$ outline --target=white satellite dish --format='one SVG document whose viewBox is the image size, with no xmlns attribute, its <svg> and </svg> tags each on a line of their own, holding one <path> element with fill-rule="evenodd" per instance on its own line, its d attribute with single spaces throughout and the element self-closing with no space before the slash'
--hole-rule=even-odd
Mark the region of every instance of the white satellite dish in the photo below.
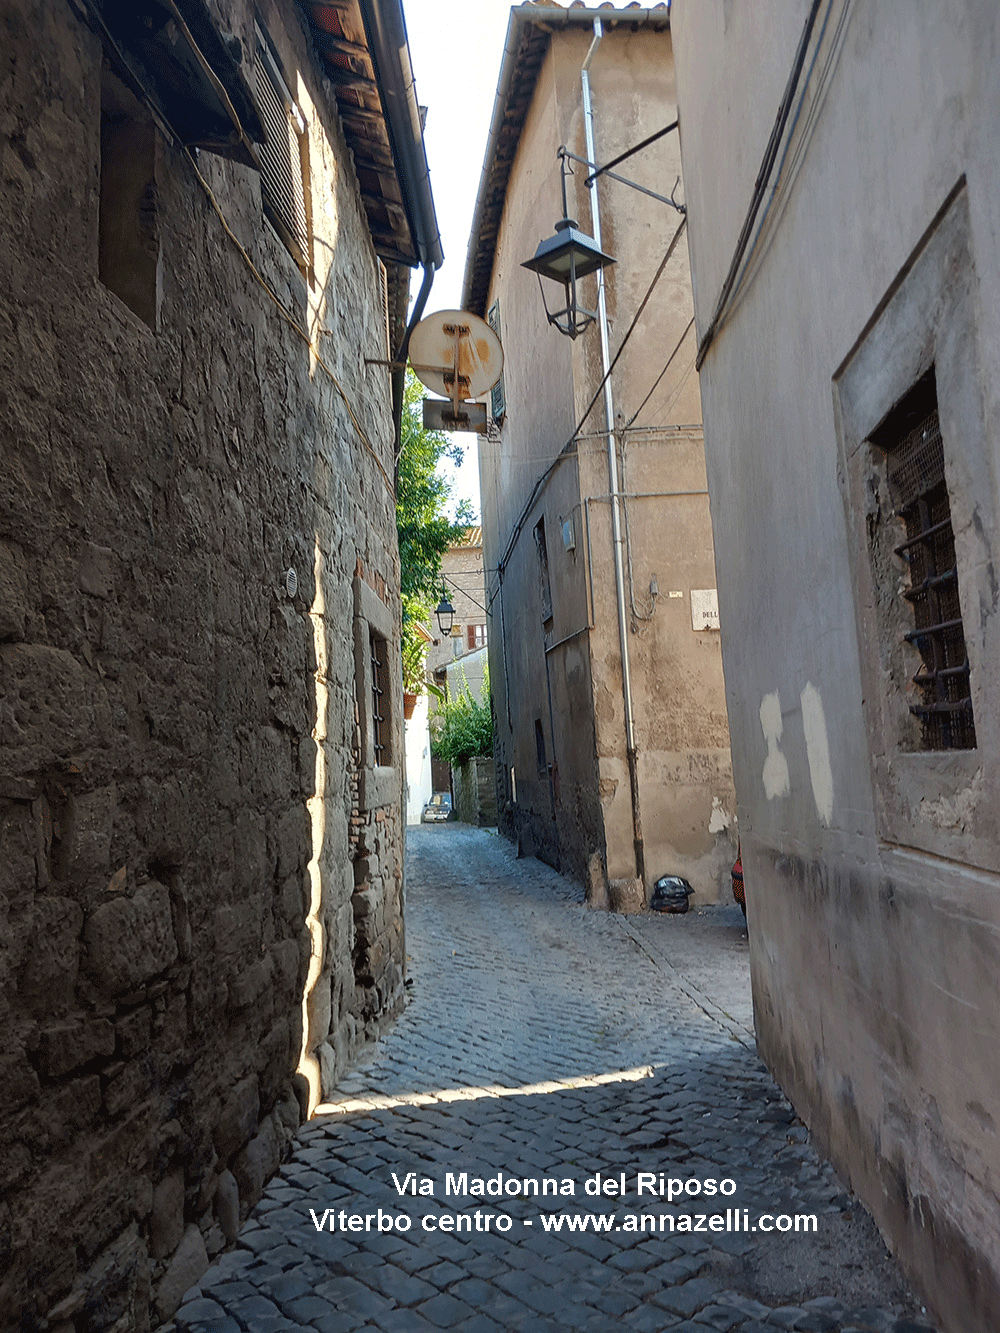
<svg viewBox="0 0 1000 1333">
<path fill-rule="evenodd" d="M 416 325 L 410 338 L 409 357 L 413 370 L 427 388 L 457 403 L 483 395 L 499 381 L 503 367 L 503 352 L 499 338 L 486 321 L 465 310 L 443 310 L 427 316 Z"/>
</svg>

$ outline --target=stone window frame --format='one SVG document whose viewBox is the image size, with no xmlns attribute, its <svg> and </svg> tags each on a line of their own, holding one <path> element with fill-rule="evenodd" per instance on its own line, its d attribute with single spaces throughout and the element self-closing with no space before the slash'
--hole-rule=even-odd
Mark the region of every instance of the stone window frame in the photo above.
<svg viewBox="0 0 1000 1333">
<path fill-rule="evenodd" d="M 372 667 L 370 645 L 373 632 L 386 643 L 390 688 L 384 697 L 389 710 L 388 721 L 392 756 L 399 753 L 399 720 L 401 701 L 401 684 L 392 665 L 398 656 L 398 639 L 394 615 L 372 588 L 361 578 L 355 577 L 353 585 L 354 601 L 354 646 L 356 691 L 361 738 L 361 760 L 359 795 L 361 809 L 367 811 L 394 804 L 400 799 L 401 786 L 398 764 L 381 765 L 375 764 L 375 741 L 372 722 Z"/>
<path fill-rule="evenodd" d="M 884 843 L 992 868 L 999 817 L 991 797 L 1000 776 L 998 724 L 991 714 L 987 691 L 999 650 L 993 535 L 997 530 L 998 490 L 982 400 L 976 302 L 977 285 L 965 178 L 957 183 L 832 379 L 838 442 L 838 473 L 845 511 L 864 712 L 878 838 Z M 886 608 L 899 603 L 898 585 L 888 589 L 884 572 L 879 583 L 873 565 L 878 529 L 890 512 L 883 454 L 869 440 L 911 388 L 933 366 L 935 377 L 968 656 L 973 707 L 977 725 L 976 750 L 923 750 L 906 741 L 912 730 L 906 669 L 893 638 L 899 622 Z M 900 564 L 895 583 L 902 586 L 904 571 Z"/>
</svg>

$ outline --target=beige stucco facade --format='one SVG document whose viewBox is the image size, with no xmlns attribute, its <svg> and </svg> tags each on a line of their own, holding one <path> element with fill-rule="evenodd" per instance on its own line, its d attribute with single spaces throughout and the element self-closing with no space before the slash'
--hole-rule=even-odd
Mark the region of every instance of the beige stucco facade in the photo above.
<svg viewBox="0 0 1000 1333">
<path fill-rule="evenodd" d="M 504 346 L 504 413 L 480 442 L 482 513 L 490 626 L 490 679 L 495 704 L 501 828 L 524 848 L 586 881 L 594 903 L 637 907 L 655 878 L 668 873 L 686 875 L 703 901 L 728 891 L 728 870 L 734 856 L 733 799 L 718 630 L 693 628 L 692 604 L 711 604 L 716 581 L 702 439 L 685 234 L 681 234 L 611 374 L 617 499 L 613 501 L 604 400 L 587 412 L 604 376 L 598 323 L 573 342 L 548 325 L 537 278 L 522 267 L 561 214 L 558 146 L 586 158 L 581 72 L 594 36 L 594 12 L 527 5 L 513 12 L 494 128 L 503 121 L 505 135 L 490 140 L 466 274 L 466 304 L 497 321 Z M 589 67 L 596 158 L 604 163 L 676 118 L 670 31 L 665 7 L 626 25 L 613 10 L 602 10 L 603 33 Z M 617 259 L 606 279 L 610 355 L 615 356 L 680 225 L 683 215 L 628 186 L 604 178 L 598 188 L 603 248 Z M 620 174 L 668 196 L 681 170 L 677 137 L 673 132 L 620 166 Z M 628 747 L 611 504 L 619 505 L 625 634 L 631 682 L 634 747 Z M 569 204 L 583 231 L 595 233 L 586 168 L 574 162 Z M 504 162 L 512 117 L 524 116 L 512 160 Z M 595 309 L 597 279 L 581 283 L 582 302 Z M 559 304 L 560 290 L 549 284 L 549 308 Z"/>
<path fill-rule="evenodd" d="M 918 4 L 904 23 L 893 6 L 839 0 L 820 7 L 774 171 L 768 180 L 746 271 L 723 314 L 701 370 L 731 730 L 746 882 L 758 1043 L 804 1118 L 867 1204 L 946 1330 L 995 1328 L 1000 1298 L 1000 1092 L 994 1070 L 1000 987 L 997 806 L 1000 631 L 996 578 L 1000 407 L 1000 203 L 1000 15 L 992 2 Z M 673 11 L 699 337 L 710 327 L 809 8 L 805 0 L 776 0 L 752 6 L 676 0 Z M 917 720 L 929 705 L 912 675 L 926 676 L 910 606 L 917 583 L 905 503 L 894 498 L 895 422 L 917 391 L 936 396 L 943 475 L 954 539 L 954 570 L 937 572 L 956 586 L 968 665 L 948 669 L 966 680 L 975 732 L 957 749 L 951 734 L 930 743 Z M 969 707 L 953 694 L 936 705 L 947 718 Z"/>
</svg>

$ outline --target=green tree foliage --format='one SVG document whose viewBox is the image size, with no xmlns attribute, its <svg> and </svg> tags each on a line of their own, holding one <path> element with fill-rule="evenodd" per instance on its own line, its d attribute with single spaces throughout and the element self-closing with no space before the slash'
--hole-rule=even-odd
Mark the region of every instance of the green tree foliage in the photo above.
<svg viewBox="0 0 1000 1333">
<path fill-rule="evenodd" d="M 455 698 L 448 699 L 432 716 L 432 752 L 435 757 L 452 764 L 460 764 L 471 758 L 491 756 L 493 752 L 493 729 L 488 673 L 484 674 L 483 688 L 480 700 L 474 699 L 467 684 Z"/>
<path fill-rule="evenodd" d="M 401 565 L 401 585 L 403 614 L 402 643 L 405 689 L 418 694 L 423 686 L 424 647 L 415 626 L 429 620 L 441 594 L 441 561 L 444 551 L 477 519 L 466 501 L 462 502 L 453 521 L 444 511 L 451 497 L 451 486 L 437 471 L 439 462 L 446 457 L 459 465 L 463 450 L 443 433 L 424 430 L 422 423 L 423 387 L 411 371 L 407 371 L 401 431 L 401 448 L 397 477 L 396 518 Z"/>
</svg>

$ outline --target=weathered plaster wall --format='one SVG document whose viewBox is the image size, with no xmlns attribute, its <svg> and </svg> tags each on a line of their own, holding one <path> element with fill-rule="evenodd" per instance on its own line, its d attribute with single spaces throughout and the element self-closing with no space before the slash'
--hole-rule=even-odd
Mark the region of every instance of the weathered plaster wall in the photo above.
<svg viewBox="0 0 1000 1333">
<path fill-rule="evenodd" d="M 0 257 L 0 1021 L 3 1036 L 0 1087 L 0 1324 L 31 1328 L 140 1330 L 168 1314 L 255 1201 L 303 1113 L 309 1079 L 294 1080 L 304 1041 L 313 1098 L 396 1003 L 402 988 L 399 809 L 356 811 L 351 756 L 355 730 L 352 580 L 359 562 L 395 625 L 398 578 L 391 495 L 316 358 L 284 321 L 223 229 L 186 156 L 157 135 L 149 204 L 160 285 L 153 329 L 98 280 L 102 45 L 69 6 L 16 1 L 0 17 L 0 210 L 7 239 Z M 197 164 L 259 271 L 316 338 L 386 466 L 392 467 L 387 377 L 361 361 L 385 347 L 377 273 L 349 157 L 291 4 L 261 8 L 310 124 L 315 284 L 309 288 L 262 216 L 257 175 L 202 153 Z M 225 26 L 246 39 L 253 8 L 229 4 Z"/>
<path fill-rule="evenodd" d="M 994 1327 L 999 1298 L 1000 1185 L 995 1131 L 1000 1118 L 993 1037 L 1000 1012 L 995 814 L 998 786 L 997 437 L 1000 420 L 1000 292 L 997 10 L 983 3 L 918 4 L 905 25 L 883 5 L 834 3 L 788 159 L 793 173 L 776 197 L 751 279 L 708 354 L 701 374 L 733 753 L 742 831 L 758 1041 L 798 1108 L 857 1189 L 949 1331 Z M 900 693 L 884 665 L 868 548 L 881 521 L 877 477 L 863 440 L 931 362 L 935 367 L 977 730 L 976 750 L 951 754 L 907 752 L 897 736 Z M 673 6 L 698 323 L 704 333 L 727 269 L 808 6 L 779 0 L 755 8 L 678 0 Z"/>
<path fill-rule="evenodd" d="M 618 434 L 618 485 L 627 497 L 628 620 L 638 761 L 639 804 L 648 882 L 667 872 L 688 876 L 703 901 L 728 891 L 728 870 L 736 851 L 729 831 L 734 812 L 719 635 L 691 630 L 690 592 L 716 586 L 702 446 L 700 401 L 693 366 L 692 302 L 686 244 L 682 235 L 613 373 L 616 423 L 633 427 Z M 495 634 L 502 618 L 506 644 L 490 643 L 506 809 L 500 825 L 534 851 L 591 883 L 636 877 L 635 842 L 626 744 L 603 400 L 585 421 L 574 455 L 558 463 L 525 520 L 492 608 Z M 500 444 L 481 441 L 481 474 L 488 568 L 496 568 L 533 483 L 571 437 L 604 375 L 596 324 L 573 343 L 546 325 L 536 277 L 519 266 L 556 221 L 559 205 L 558 145 L 586 155 L 580 73 L 593 33 L 577 28 L 554 32 L 520 141 L 497 245 L 490 300 L 500 296 L 508 412 Z M 670 34 L 609 24 L 591 66 L 597 159 L 606 162 L 675 118 Z M 618 260 L 607 274 L 611 354 L 615 355 L 681 220 L 668 206 L 606 178 L 599 185 L 603 247 Z M 650 189 L 669 194 L 681 169 L 677 136 L 672 134 L 622 165 L 620 172 Z M 534 532 L 544 518 L 552 605 L 552 622 L 544 624 Z M 586 232 L 594 230 L 584 168 L 574 165 L 570 207 Z M 581 301 L 596 306 L 596 278 L 581 283 Z M 542 727 L 546 764 L 539 764 L 535 722 Z M 674 363 L 655 388 L 656 378 L 679 343 Z"/>
<path fill-rule="evenodd" d="M 454 661 L 470 652 L 467 635 L 468 625 L 483 625 L 487 621 L 482 538 L 479 529 L 472 529 L 476 544 L 456 543 L 443 553 L 441 567 L 443 583 L 455 612 L 452 637 L 443 639 L 434 616 L 426 627 L 436 641 L 428 647 L 426 660 L 428 673 L 433 674 L 447 668 Z"/>
</svg>

